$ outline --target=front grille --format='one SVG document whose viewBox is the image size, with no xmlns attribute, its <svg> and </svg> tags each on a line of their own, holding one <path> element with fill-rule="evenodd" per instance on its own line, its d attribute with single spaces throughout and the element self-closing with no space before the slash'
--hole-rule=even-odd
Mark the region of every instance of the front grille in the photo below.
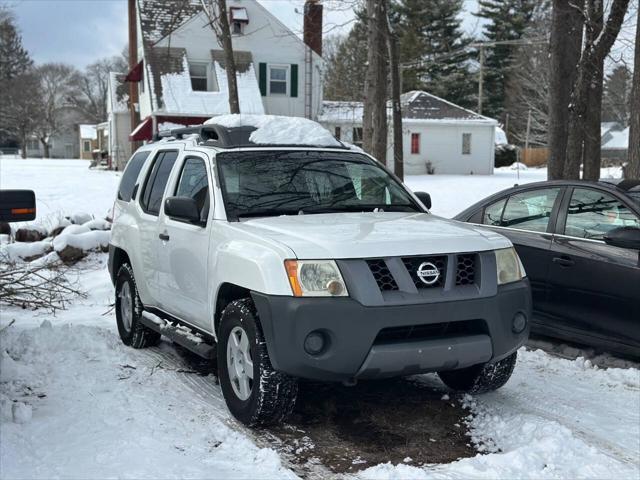
<svg viewBox="0 0 640 480">
<path fill-rule="evenodd" d="M 475 283 L 476 259 L 476 254 L 462 254 L 457 256 L 456 281 L 456 286 L 467 285 L 471 285 Z"/>
<path fill-rule="evenodd" d="M 441 288 L 444 284 L 446 275 L 447 257 L 445 256 L 430 256 L 428 257 L 408 257 L 402 258 L 403 264 L 408 271 L 417 289 L 434 288 Z M 434 283 L 425 283 L 418 275 L 418 270 L 423 263 L 429 263 L 434 265 L 439 271 L 439 275 Z"/>
<path fill-rule="evenodd" d="M 383 259 L 372 259 L 367 261 L 370 270 L 373 275 L 376 282 L 381 291 L 391 291 L 398 290 L 398 286 L 389 269 Z"/>
<path fill-rule="evenodd" d="M 378 334 L 374 342 L 375 344 L 425 340 L 456 336 L 484 334 L 488 332 L 484 320 L 466 320 L 464 321 L 446 322 L 440 323 L 409 326 L 391 327 L 382 329 Z"/>
</svg>

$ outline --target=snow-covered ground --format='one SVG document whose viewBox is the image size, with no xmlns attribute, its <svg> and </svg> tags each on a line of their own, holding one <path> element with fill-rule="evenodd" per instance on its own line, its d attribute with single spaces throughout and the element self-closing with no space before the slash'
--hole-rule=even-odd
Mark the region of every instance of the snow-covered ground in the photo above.
<svg viewBox="0 0 640 480">
<path fill-rule="evenodd" d="M 113 291 L 107 275 L 105 254 L 94 254 L 80 264 L 77 281 L 89 295 L 58 315 L 1 307 L 0 330 L 15 319 L 15 323 L 0 332 L 0 478 L 294 478 L 289 462 L 260 436 L 239 425 L 229 415 L 214 377 L 197 375 L 171 345 L 139 351 L 123 347 L 118 338 L 112 309 Z M 583 360 L 568 360 L 522 349 L 513 378 L 502 390 L 482 396 L 463 398 L 470 412 L 469 427 L 481 454 L 447 464 L 417 466 L 382 463 L 348 476 L 390 479 L 451 478 L 640 478 L 640 370 L 634 368 L 602 370 Z M 88 170 L 88 162 L 78 161 L 0 159 L 0 188 L 33 188 L 37 193 L 40 222 L 48 216 L 84 210 L 100 218 L 111 207 L 120 174 Z M 492 176 L 424 176 L 407 178 L 409 187 L 432 193 L 435 213 L 448 217 L 487 195 L 516 183 L 516 172 L 505 169 Z M 545 170 L 520 171 L 520 183 L 545 179 Z M 448 393 L 432 374 L 416 378 L 442 394 Z"/>
</svg>

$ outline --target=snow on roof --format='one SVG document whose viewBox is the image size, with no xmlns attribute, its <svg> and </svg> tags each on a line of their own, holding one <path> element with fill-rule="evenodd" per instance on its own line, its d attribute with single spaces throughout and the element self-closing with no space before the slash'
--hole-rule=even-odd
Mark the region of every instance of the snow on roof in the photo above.
<svg viewBox="0 0 640 480">
<path fill-rule="evenodd" d="M 218 91 L 210 91 L 204 92 L 192 90 L 187 58 L 183 55 L 182 64 L 182 71 L 167 73 L 160 77 L 162 92 L 163 110 L 167 113 L 177 113 L 197 115 L 215 115 L 229 113 L 228 88 L 226 72 L 222 65 L 217 61 L 213 62 L 214 70 L 218 85 Z M 249 63 L 244 71 L 237 71 L 237 78 L 238 96 L 241 111 L 253 114 L 264 114 L 264 109 L 255 71 L 252 63 Z"/>
<path fill-rule="evenodd" d="M 310 145 L 326 147 L 338 147 L 342 145 L 329 131 L 316 122 L 304 118 L 268 115 L 233 114 L 229 115 L 216 116 L 205 122 L 205 124 L 214 124 L 229 128 L 248 126 L 257 128 L 251 134 L 249 140 L 254 143 L 265 145 L 281 144 L 286 145 Z"/>
<path fill-rule="evenodd" d="M 83 124 L 79 125 L 80 132 L 80 136 L 82 139 L 86 139 L 97 140 L 97 134 L 96 125 L 90 125 Z"/>
<path fill-rule="evenodd" d="M 506 133 L 502 128 L 498 126 L 495 130 L 495 144 L 498 145 L 508 145 L 508 141 Z"/>
<path fill-rule="evenodd" d="M 611 137 L 602 147 L 603 150 L 627 150 L 629 145 L 629 136 L 630 128 L 628 127 L 621 131 L 609 131 L 608 133 Z"/>
<path fill-rule="evenodd" d="M 401 96 L 403 121 L 420 122 L 475 123 L 492 124 L 497 124 L 496 120 L 483 116 L 423 91 L 410 91 Z M 324 101 L 322 111 L 318 121 L 329 123 L 361 123 L 363 116 L 363 102 Z M 392 112 L 391 102 L 387 102 L 388 115 L 390 116 Z"/>
<path fill-rule="evenodd" d="M 124 75 L 116 72 L 109 72 L 109 83 L 108 87 L 109 95 L 109 99 L 111 111 L 116 113 L 120 112 L 128 112 L 128 101 L 129 97 L 128 92 L 128 85 L 119 80 L 124 77 Z"/>
</svg>

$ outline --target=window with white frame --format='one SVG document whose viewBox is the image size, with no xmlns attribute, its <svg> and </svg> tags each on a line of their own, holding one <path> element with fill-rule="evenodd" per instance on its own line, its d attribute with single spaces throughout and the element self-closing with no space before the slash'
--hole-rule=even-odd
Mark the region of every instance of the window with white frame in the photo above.
<svg viewBox="0 0 640 480">
<path fill-rule="evenodd" d="M 288 81 L 287 83 L 289 67 L 285 66 L 269 65 L 269 95 L 287 95 L 288 91 Z"/>
<path fill-rule="evenodd" d="M 208 65 L 205 63 L 198 63 L 194 62 L 189 64 L 189 74 L 190 74 L 192 90 L 195 91 L 209 91 L 208 69 Z"/>
</svg>

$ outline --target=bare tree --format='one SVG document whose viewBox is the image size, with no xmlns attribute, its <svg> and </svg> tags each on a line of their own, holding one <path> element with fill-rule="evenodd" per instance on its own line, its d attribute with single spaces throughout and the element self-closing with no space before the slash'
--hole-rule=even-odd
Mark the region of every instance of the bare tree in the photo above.
<svg viewBox="0 0 640 480">
<path fill-rule="evenodd" d="M 44 116 L 39 77 L 34 71 L 30 70 L 15 77 L 3 83 L 3 87 L 0 92 L 0 128 L 1 133 L 10 138 L 15 138 L 20 146 L 23 158 L 26 158 L 27 150 L 27 140 L 40 125 Z"/>
<path fill-rule="evenodd" d="M 585 162 L 585 178 L 598 179 L 600 171 L 600 150 L 599 139 L 594 149 L 593 128 L 594 118 L 599 119 L 602 103 L 602 73 L 604 61 L 615 41 L 621 28 L 630 0 L 613 0 L 606 22 L 599 18 L 602 13 L 602 0 L 587 0 L 585 20 L 586 34 L 581 56 L 577 66 L 578 75 L 573 88 L 569 112 L 569 132 L 567 144 L 567 160 L 564 166 L 563 177 L 569 179 L 580 179 L 580 166 L 584 157 Z"/>
<path fill-rule="evenodd" d="M 67 100 L 88 119 L 95 123 L 100 123 L 107 120 L 107 107 L 108 81 L 110 72 L 120 72 L 127 71 L 128 67 L 128 63 L 124 57 L 117 56 L 102 59 L 88 66 L 84 72 L 74 77 L 73 86 L 75 91 Z"/>
<path fill-rule="evenodd" d="M 403 149 L 402 115 L 401 100 L 401 75 L 399 63 L 399 49 L 397 33 L 393 29 L 388 18 L 387 21 L 387 39 L 389 54 L 391 77 L 392 105 L 392 111 L 394 162 L 394 173 L 402 180 L 404 180 Z"/>
<path fill-rule="evenodd" d="M 59 132 L 66 126 L 64 121 L 65 113 L 65 107 L 70 106 L 69 98 L 74 96 L 75 92 L 74 87 L 78 73 L 74 68 L 66 64 L 54 63 L 49 63 L 41 66 L 37 69 L 37 73 L 40 79 L 40 89 L 42 94 L 43 110 L 42 120 L 36 129 L 36 133 L 43 146 L 45 159 L 50 157 L 50 147 L 51 137 Z"/>
<path fill-rule="evenodd" d="M 630 133 L 628 150 L 629 152 L 629 164 L 626 171 L 626 177 L 631 178 L 640 179 L 640 5 L 638 11 L 636 27 L 635 45 L 633 82 L 631 98 L 630 119 Z"/>
<path fill-rule="evenodd" d="M 387 27 L 387 0 L 366 0 L 366 9 L 368 33 L 367 48 L 367 73 L 365 83 L 363 122 L 363 149 L 383 163 L 386 163 L 387 137 L 387 55 L 386 35 Z"/>
<path fill-rule="evenodd" d="M 228 82 L 228 92 L 230 113 L 240 113 L 237 83 L 237 72 L 234 55 L 226 0 L 200 0 L 209 21 L 209 25 L 214 32 L 219 43 L 222 47 L 224 53 L 225 63 L 225 70 Z"/>
<path fill-rule="evenodd" d="M 548 165 L 548 179 L 558 179 L 563 177 L 567 150 L 569 110 L 569 105 L 571 101 L 571 89 L 577 75 L 576 67 L 580 58 L 582 39 L 582 20 L 580 12 L 574 5 L 571 0 L 553 0 L 550 41 L 549 138 L 548 142 L 550 155 Z"/>
</svg>

